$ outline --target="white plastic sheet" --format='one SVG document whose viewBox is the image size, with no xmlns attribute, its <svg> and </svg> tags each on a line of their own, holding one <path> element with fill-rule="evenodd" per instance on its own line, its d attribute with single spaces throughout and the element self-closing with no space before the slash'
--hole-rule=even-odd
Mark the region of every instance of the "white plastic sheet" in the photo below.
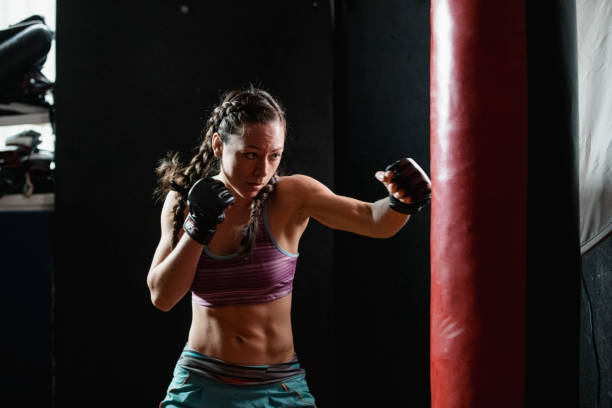
<svg viewBox="0 0 612 408">
<path fill-rule="evenodd" d="M 585 253 L 596 245 L 612 231 L 612 0 L 577 0 L 577 22 L 579 93 L 579 189 L 580 211 L 580 236 L 581 252 Z"/>
</svg>

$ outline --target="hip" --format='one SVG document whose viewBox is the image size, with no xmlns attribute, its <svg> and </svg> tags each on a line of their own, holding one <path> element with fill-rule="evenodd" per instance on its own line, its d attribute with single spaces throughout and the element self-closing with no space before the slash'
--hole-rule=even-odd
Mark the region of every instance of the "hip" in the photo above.
<svg viewBox="0 0 612 408">
<path fill-rule="evenodd" d="M 289 406 L 294 407 L 315 407 L 315 402 L 306 382 L 306 373 L 301 367 L 296 355 L 290 360 L 283 363 L 260 366 L 244 366 L 234 364 L 199 353 L 186 346 L 176 365 L 173 378 L 161 407 L 178 407 L 189 408 L 213 406 L 222 406 L 226 408 L 239 408 L 256 406 L 269 407 Z"/>
</svg>

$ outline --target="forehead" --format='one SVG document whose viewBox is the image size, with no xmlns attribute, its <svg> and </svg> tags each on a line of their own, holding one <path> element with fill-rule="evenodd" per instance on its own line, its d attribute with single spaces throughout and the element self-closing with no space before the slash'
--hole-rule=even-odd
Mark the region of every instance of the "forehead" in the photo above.
<svg viewBox="0 0 612 408">
<path fill-rule="evenodd" d="M 248 123 L 244 125 L 244 131 L 242 136 L 235 137 L 231 138 L 233 142 L 242 146 L 253 146 L 261 149 L 272 150 L 282 149 L 284 145 L 285 135 L 284 127 L 282 125 L 279 121 L 271 121 L 273 122 L 261 123 Z"/>
</svg>

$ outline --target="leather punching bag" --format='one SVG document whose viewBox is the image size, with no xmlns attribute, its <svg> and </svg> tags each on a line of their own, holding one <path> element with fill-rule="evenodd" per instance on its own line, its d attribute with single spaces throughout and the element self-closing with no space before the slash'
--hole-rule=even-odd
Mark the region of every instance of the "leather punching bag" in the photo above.
<svg viewBox="0 0 612 408">
<path fill-rule="evenodd" d="M 525 15 L 524 0 L 472 1 L 431 0 L 431 163 L 432 185 L 431 268 L 431 387 L 433 408 L 477 407 L 519 407 L 525 405 L 525 280 L 526 256 L 527 102 Z"/>
</svg>

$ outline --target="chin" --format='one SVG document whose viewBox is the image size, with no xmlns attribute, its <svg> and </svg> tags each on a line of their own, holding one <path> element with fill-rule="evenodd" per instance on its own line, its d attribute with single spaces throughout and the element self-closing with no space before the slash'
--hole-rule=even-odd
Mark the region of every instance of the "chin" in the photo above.
<svg viewBox="0 0 612 408">
<path fill-rule="evenodd" d="M 249 190 L 244 189 L 246 190 L 243 190 L 237 191 L 238 195 L 243 198 L 246 199 L 251 200 L 255 198 L 259 192 L 261 190 L 257 190 L 255 191 L 251 189 Z"/>
<path fill-rule="evenodd" d="M 259 193 L 259 189 L 258 191 L 250 191 L 245 194 L 244 193 L 244 197 L 250 199 L 254 199 L 257 195 Z"/>
</svg>

